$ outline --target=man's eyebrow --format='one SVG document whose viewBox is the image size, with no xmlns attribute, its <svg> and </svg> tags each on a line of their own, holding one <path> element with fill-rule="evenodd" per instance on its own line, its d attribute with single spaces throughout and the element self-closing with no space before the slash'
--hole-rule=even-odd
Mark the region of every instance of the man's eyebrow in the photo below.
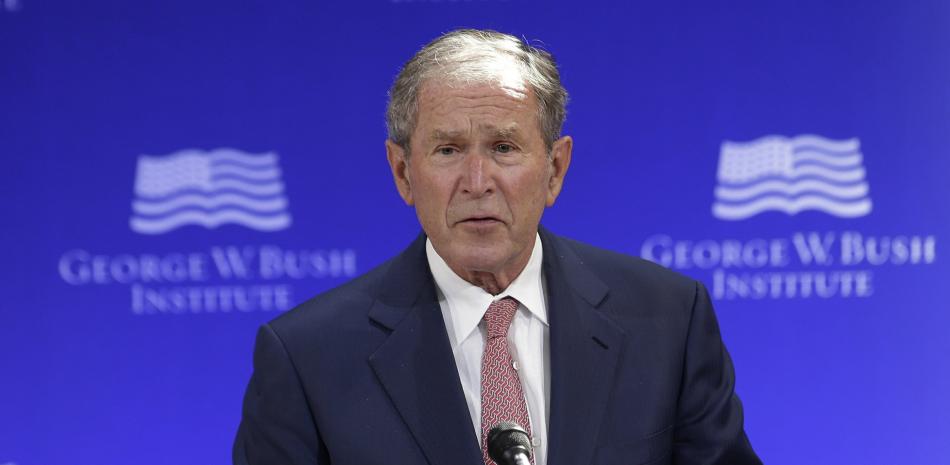
<svg viewBox="0 0 950 465">
<path fill-rule="evenodd" d="M 430 135 L 430 139 L 436 141 L 454 140 L 461 136 L 461 131 L 455 130 L 448 130 L 434 129 Z"/>
<path fill-rule="evenodd" d="M 493 133 L 497 138 L 502 139 L 511 139 L 516 137 L 519 133 L 517 127 L 510 127 L 506 128 L 498 128 L 493 131 Z"/>
<path fill-rule="evenodd" d="M 503 127 L 497 127 L 493 125 L 481 125 L 479 129 L 490 134 L 494 137 L 500 139 L 510 139 L 515 137 L 520 134 L 518 127 L 514 125 Z M 455 140 L 463 136 L 464 132 L 460 130 L 452 130 L 434 129 L 430 134 L 429 139 L 435 141 Z"/>
<path fill-rule="evenodd" d="M 513 138 L 519 134 L 518 126 L 514 124 L 508 126 L 502 127 L 498 127 L 491 125 L 486 125 L 481 128 L 496 138 L 501 139 L 509 139 Z"/>
</svg>

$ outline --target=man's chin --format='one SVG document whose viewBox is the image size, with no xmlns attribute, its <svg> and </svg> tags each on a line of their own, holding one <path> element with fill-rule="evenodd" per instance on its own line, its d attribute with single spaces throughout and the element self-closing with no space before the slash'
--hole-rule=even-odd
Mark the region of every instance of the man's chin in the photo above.
<svg viewBox="0 0 950 465">
<path fill-rule="evenodd" d="M 493 273 L 503 268 L 510 259 L 510 248 L 503 246 L 503 242 L 498 239 L 490 241 L 459 241 L 451 245 L 448 257 L 442 258 L 454 268 L 459 268 L 468 272 L 486 272 Z"/>
</svg>

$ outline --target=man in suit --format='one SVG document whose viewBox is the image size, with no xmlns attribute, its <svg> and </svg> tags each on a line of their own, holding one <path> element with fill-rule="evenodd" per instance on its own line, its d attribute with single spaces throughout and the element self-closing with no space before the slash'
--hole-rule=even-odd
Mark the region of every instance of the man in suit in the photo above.
<svg viewBox="0 0 950 465">
<path fill-rule="evenodd" d="M 261 327 L 255 346 L 254 367 L 233 452 L 235 464 L 399 464 L 474 465 L 491 463 L 485 452 L 487 429 L 501 420 L 514 420 L 529 431 L 535 465 L 628 464 L 739 465 L 760 463 L 744 434 L 741 406 L 733 391 L 733 368 L 721 340 L 707 292 L 701 284 L 645 261 L 596 248 L 558 236 L 539 226 L 542 211 L 556 201 L 571 160 L 572 138 L 560 135 L 567 98 L 552 57 L 512 36 L 491 31 L 456 30 L 425 46 L 404 66 L 389 94 L 387 155 L 399 194 L 416 212 L 424 233 L 398 256 L 343 286 L 320 295 Z"/>
</svg>

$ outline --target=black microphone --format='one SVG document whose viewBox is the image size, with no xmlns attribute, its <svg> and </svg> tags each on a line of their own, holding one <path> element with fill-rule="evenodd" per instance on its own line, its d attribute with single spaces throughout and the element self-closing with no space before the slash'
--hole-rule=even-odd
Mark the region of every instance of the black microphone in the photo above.
<svg viewBox="0 0 950 465">
<path fill-rule="evenodd" d="M 517 423 L 505 421 L 497 424 L 488 431 L 487 446 L 489 457 L 499 465 L 529 465 L 532 452 L 531 441 L 526 431 Z"/>
</svg>

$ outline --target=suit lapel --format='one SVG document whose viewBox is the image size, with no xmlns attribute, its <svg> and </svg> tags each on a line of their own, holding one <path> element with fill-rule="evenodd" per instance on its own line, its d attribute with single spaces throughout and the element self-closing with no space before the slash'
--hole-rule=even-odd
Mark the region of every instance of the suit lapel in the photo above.
<svg viewBox="0 0 950 465">
<path fill-rule="evenodd" d="M 565 241 L 541 229 L 542 242 L 544 249 L 544 269 L 549 297 L 551 390 L 550 395 L 550 422 L 548 436 L 548 465 L 578 465 L 590 463 L 593 457 L 599 429 L 613 382 L 625 334 L 622 330 L 597 309 L 607 296 L 608 287 L 589 270 Z"/>
<path fill-rule="evenodd" d="M 379 297 L 369 314 L 372 321 L 392 331 L 386 340 L 369 358 L 370 365 L 418 443 L 430 464 L 447 464 L 478 465 L 482 463 L 480 450 L 462 389 L 425 253 L 425 236 L 421 236 L 392 264 L 379 292 Z"/>
</svg>

